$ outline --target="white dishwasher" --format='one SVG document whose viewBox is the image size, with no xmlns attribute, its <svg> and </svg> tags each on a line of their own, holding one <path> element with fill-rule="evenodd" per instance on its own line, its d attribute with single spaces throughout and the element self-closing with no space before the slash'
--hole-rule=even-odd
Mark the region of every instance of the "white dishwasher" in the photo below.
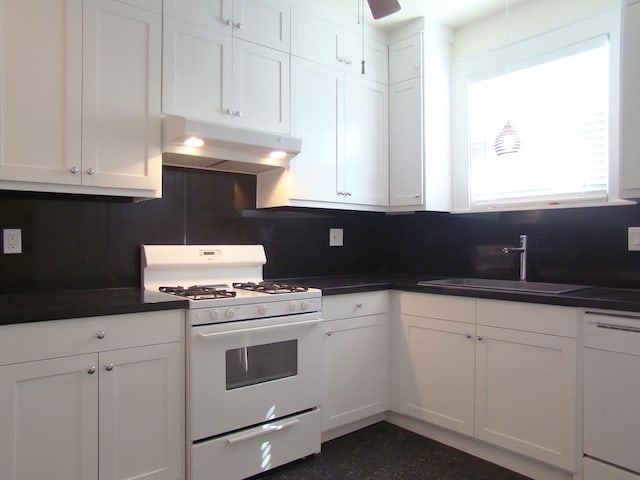
<svg viewBox="0 0 640 480">
<path fill-rule="evenodd" d="M 584 333 L 584 457 L 583 468 L 584 480 L 640 480 L 640 315 L 587 313 L 585 314 Z"/>
</svg>

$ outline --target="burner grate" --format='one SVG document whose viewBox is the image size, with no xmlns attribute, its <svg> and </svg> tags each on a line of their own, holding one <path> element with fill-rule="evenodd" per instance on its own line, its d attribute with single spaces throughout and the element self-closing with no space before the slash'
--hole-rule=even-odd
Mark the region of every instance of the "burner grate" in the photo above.
<svg viewBox="0 0 640 480">
<path fill-rule="evenodd" d="M 236 296 L 236 292 L 227 290 L 228 286 L 226 285 L 206 285 L 202 286 L 198 285 L 194 285 L 189 287 L 175 286 L 162 286 L 158 288 L 162 292 L 167 293 L 195 300 L 199 300 L 221 298 L 231 298 Z"/>
<path fill-rule="evenodd" d="M 300 285 L 271 282 L 235 282 L 232 284 L 233 288 L 272 294 L 294 293 L 301 292 L 306 292 L 308 288 Z"/>
</svg>

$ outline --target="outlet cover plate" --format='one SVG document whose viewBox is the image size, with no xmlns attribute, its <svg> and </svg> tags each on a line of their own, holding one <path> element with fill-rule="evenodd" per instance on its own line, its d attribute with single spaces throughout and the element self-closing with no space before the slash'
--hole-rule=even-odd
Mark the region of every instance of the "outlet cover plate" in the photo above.
<svg viewBox="0 0 640 480">
<path fill-rule="evenodd" d="M 341 228 L 330 228 L 329 233 L 329 246 L 334 246 L 339 247 L 343 246 L 343 229 Z"/>
<path fill-rule="evenodd" d="M 22 254 L 22 248 L 21 229 L 3 229 L 3 254 Z"/>
<path fill-rule="evenodd" d="M 628 251 L 640 251 L 640 227 L 628 227 Z"/>
</svg>

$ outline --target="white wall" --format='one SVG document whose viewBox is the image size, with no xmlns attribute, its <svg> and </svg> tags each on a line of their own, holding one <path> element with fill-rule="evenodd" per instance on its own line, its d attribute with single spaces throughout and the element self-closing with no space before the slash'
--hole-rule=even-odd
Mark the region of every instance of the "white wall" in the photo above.
<svg viewBox="0 0 640 480">
<path fill-rule="evenodd" d="M 576 20 L 587 18 L 593 15 L 620 5 L 620 0 L 530 0 L 526 2 L 513 5 L 509 7 L 509 42 L 513 43 L 519 40 L 571 23 Z M 454 33 L 453 59 L 455 60 L 483 53 L 505 45 L 507 26 L 504 12 L 498 15 L 489 17 L 457 29 Z"/>
</svg>

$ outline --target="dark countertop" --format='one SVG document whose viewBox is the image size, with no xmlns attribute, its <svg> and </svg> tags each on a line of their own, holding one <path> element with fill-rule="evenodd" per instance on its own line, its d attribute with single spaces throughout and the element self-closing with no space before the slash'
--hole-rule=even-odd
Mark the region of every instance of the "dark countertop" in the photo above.
<svg viewBox="0 0 640 480">
<path fill-rule="evenodd" d="M 176 299 L 154 292 L 146 292 L 136 288 L 115 288 L 107 289 L 7 294 L 0 295 L 0 325 L 8 324 L 65 319 L 131 313 L 145 312 L 186 308 L 188 301 L 181 299 Z"/>
<path fill-rule="evenodd" d="M 298 278 L 286 280 L 307 286 L 322 289 L 323 296 L 390 289 L 427 293 L 534 303 L 597 309 L 640 312 L 640 290 L 602 287 L 589 287 L 585 289 L 561 294 L 535 293 L 459 287 L 453 288 L 435 285 L 424 286 L 416 284 L 420 281 L 446 278 L 427 275 L 390 275 L 376 274 L 374 275 L 354 275 Z"/>
<path fill-rule="evenodd" d="M 441 278 L 427 275 L 345 275 L 280 279 L 288 282 L 321 289 L 323 296 L 394 289 L 398 290 L 459 296 L 588 308 L 636 312 L 640 312 L 640 290 L 594 287 L 562 294 L 546 294 L 457 287 L 451 288 L 436 285 L 420 286 L 416 282 Z M 42 321 L 188 308 L 188 301 L 174 298 L 155 292 L 148 292 L 135 288 L 104 289 L 6 294 L 0 295 L 0 325 Z"/>
</svg>

